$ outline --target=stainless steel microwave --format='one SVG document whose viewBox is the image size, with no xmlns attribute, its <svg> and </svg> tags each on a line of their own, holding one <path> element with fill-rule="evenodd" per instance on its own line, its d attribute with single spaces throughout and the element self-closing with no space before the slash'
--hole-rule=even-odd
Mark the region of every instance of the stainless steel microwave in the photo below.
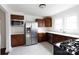
<svg viewBox="0 0 79 59">
<path fill-rule="evenodd" d="M 16 26 L 19 25 L 17 26 L 22 25 L 25 23 L 22 21 L 11 21 L 11 25 L 14 26 Z"/>
</svg>

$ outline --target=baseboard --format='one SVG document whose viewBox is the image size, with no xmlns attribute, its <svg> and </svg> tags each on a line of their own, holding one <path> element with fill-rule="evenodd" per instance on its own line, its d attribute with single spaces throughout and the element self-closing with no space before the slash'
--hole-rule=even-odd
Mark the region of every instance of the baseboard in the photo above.
<svg viewBox="0 0 79 59">
<path fill-rule="evenodd" d="M 5 52 L 6 48 L 2 48 L 0 49 L 1 51 L 1 55 L 7 55 L 9 54 Z"/>
</svg>

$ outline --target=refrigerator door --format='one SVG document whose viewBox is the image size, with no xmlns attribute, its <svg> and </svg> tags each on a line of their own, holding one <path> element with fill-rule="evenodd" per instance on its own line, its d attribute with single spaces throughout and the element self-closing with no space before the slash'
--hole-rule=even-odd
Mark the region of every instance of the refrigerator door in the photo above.
<svg viewBox="0 0 79 59">
<path fill-rule="evenodd" d="M 38 26 L 36 22 L 29 22 L 31 23 L 26 23 L 26 45 L 30 45 L 38 43 L 37 42 L 37 26 Z"/>
<path fill-rule="evenodd" d="M 27 28 L 26 29 L 26 45 L 31 45 L 31 28 L 29 27 Z"/>
<path fill-rule="evenodd" d="M 32 37 L 31 45 L 32 44 L 37 44 L 38 42 L 37 43 L 37 38 L 36 37 Z"/>
<path fill-rule="evenodd" d="M 31 45 L 31 35 L 30 34 L 26 34 L 26 45 Z"/>
<path fill-rule="evenodd" d="M 32 23 L 31 31 L 31 34 L 32 42 L 30 43 L 34 44 L 38 43 L 37 40 L 37 26 L 38 26 L 36 22 Z"/>
<path fill-rule="evenodd" d="M 26 37 L 26 45 L 31 45 L 31 37 Z"/>
<path fill-rule="evenodd" d="M 35 23 L 32 23 L 32 29 L 37 31 L 38 27 L 38 23 L 37 22 L 33 22 Z"/>
</svg>

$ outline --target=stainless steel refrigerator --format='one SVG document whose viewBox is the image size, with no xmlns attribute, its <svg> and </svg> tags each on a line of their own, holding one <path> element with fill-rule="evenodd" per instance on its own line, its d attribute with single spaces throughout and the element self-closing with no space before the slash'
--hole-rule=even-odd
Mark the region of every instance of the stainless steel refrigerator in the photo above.
<svg viewBox="0 0 79 59">
<path fill-rule="evenodd" d="M 25 33 L 26 31 L 25 35 L 26 33 L 25 37 L 26 35 L 26 45 L 32 45 L 38 43 L 37 36 L 37 32 L 38 26 L 37 22 L 27 22 L 25 28 L 26 26 L 25 30 L 26 28 Z"/>
</svg>

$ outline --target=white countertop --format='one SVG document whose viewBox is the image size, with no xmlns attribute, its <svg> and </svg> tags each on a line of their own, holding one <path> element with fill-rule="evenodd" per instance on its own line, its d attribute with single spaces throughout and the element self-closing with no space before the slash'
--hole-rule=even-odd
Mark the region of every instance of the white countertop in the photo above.
<svg viewBox="0 0 79 59">
<path fill-rule="evenodd" d="M 51 31 L 52 30 L 44 31 L 44 33 L 52 33 L 52 34 L 58 34 L 58 35 L 70 36 L 71 37 L 79 38 L 79 34 L 70 34 L 71 33 L 55 32 L 55 31 Z M 38 33 L 41 33 L 41 32 L 38 32 Z M 43 31 L 42 31 L 43 32 Z"/>
<path fill-rule="evenodd" d="M 77 34 L 72 34 L 60 32 L 56 32 L 50 31 L 46 31 L 46 32 L 55 34 L 67 36 L 78 38 L 79 38 L 79 35 Z"/>
</svg>

